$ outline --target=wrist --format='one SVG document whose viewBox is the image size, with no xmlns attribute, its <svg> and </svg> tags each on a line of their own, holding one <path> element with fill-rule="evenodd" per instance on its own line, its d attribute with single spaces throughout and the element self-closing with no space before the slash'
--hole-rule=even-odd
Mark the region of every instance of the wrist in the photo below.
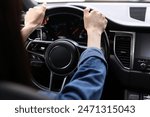
<svg viewBox="0 0 150 117">
<path fill-rule="evenodd" d="M 29 25 L 25 25 L 22 29 L 26 34 L 27 32 L 28 37 L 37 27 L 37 26 L 31 24 Z"/>
<path fill-rule="evenodd" d="M 27 24 L 23 27 L 26 29 L 30 31 L 30 30 L 33 31 L 37 28 L 37 25 L 31 24 Z"/>
<path fill-rule="evenodd" d="M 89 30 L 87 31 L 88 37 L 87 46 L 90 47 L 95 47 L 100 49 L 101 47 L 101 38 L 102 32 L 95 30 Z"/>
<path fill-rule="evenodd" d="M 88 30 L 87 28 L 87 32 L 90 36 L 90 34 L 94 35 L 92 34 L 96 35 L 100 35 L 100 37 L 103 32 L 102 30 L 94 28 L 89 28 Z"/>
<path fill-rule="evenodd" d="M 22 36 L 24 41 L 26 41 L 26 40 L 32 32 L 36 29 L 35 26 L 29 25 L 25 25 L 21 30 Z"/>
</svg>

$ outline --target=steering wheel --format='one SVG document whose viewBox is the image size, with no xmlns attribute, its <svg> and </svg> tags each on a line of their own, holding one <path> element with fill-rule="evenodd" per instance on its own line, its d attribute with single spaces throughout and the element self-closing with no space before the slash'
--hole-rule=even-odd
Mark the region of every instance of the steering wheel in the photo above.
<svg viewBox="0 0 150 117">
<path fill-rule="evenodd" d="M 30 40 L 29 38 L 29 42 L 26 46 L 26 49 L 29 54 L 34 57 L 36 57 L 40 60 L 38 64 L 45 64 L 47 67 L 50 73 L 50 78 L 48 86 L 47 85 L 48 88 L 43 87 L 40 83 L 35 80 L 37 79 L 33 79 L 34 84 L 43 89 L 55 91 L 52 88 L 53 82 L 56 79 L 63 79 L 60 87 L 59 91 L 61 91 L 68 80 L 69 79 L 68 76 L 76 71 L 77 66 L 81 53 L 88 47 L 81 45 L 72 39 L 66 38 L 62 38 L 64 39 L 57 39 L 54 41 L 47 41 L 40 39 L 34 39 Z M 83 20 L 82 18 L 83 16 L 83 9 L 75 6 L 60 6 L 56 7 L 53 7 L 47 8 L 46 15 L 46 17 L 51 17 L 55 15 L 63 14 L 68 13 L 66 14 L 72 13 L 70 14 L 75 14 Z M 109 42 L 108 37 L 106 31 L 104 31 L 104 33 L 102 35 L 102 46 L 106 60 L 109 58 Z M 40 34 L 41 32 L 43 30 L 40 30 Z"/>
</svg>

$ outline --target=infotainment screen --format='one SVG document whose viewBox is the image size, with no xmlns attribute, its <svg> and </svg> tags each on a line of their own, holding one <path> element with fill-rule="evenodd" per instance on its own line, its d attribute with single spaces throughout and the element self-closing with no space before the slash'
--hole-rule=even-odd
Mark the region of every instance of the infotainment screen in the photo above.
<svg viewBox="0 0 150 117">
<path fill-rule="evenodd" d="M 150 33 L 138 33 L 136 34 L 135 45 L 135 58 L 148 59 L 150 59 Z"/>
</svg>

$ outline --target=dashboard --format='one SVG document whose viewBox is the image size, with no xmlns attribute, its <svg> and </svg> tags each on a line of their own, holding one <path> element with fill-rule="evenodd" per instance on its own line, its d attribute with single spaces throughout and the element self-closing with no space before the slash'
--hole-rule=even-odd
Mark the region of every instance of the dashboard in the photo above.
<svg viewBox="0 0 150 117">
<path fill-rule="evenodd" d="M 85 7 L 89 7 L 89 8 L 98 10 L 104 14 L 108 20 L 108 24 L 106 30 L 106 34 L 109 40 L 110 46 L 110 56 L 108 62 L 109 69 L 108 72 L 106 83 L 104 90 L 103 99 L 143 99 L 150 94 L 150 33 L 150 3 L 131 3 L 123 2 L 125 3 L 97 2 L 91 2 L 67 3 L 51 3 L 47 4 L 47 11 L 46 16 L 50 20 L 48 20 L 47 24 L 38 29 L 32 34 L 30 35 L 29 39 L 31 40 L 54 41 L 58 39 L 68 39 L 72 40 L 76 42 L 80 45 L 86 47 L 87 39 L 87 35 L 83 23 L 83 15 L 82 11 Z M 42 74 L 40 78 L 39 75 L 37 75 L 37 70 L 34 76 L 38 77 L 35 82 L 42 87 L 48 87 L 48 83 L 46 86 L 44 82 L 49 82 L 49 74 L 44 66 L 44 70 L 43 72 L 44 76 L 47 75 L 47 80 L 45 79 L 41 80 Z M 35 56 L 31 58 L 32 63 L 39 60 L 39 61 L 44 62 L 41 58 L 36 58 Z M 36 67 L 34 70 L 39 66 L 41 69 L 42 66 L 38 64 L 34 64 Z M 57 87 L 55 84 L 54 89 Z M 74 8 L 77 9 L 79 10 L 74 10 Z"/>
<path fill-rule="evenodd" d="M 83 21 L 81 17 L 70 14 L 62 14 L 58 15 L 50 16 L 49 19 L 50 19 L 45 27 L 48 32 L 48 40 L 53 40 L 53 39 L 55 40 L 59 38 L 67 38 L 71 39 L 80 43 L 86 44 L 87 35 L 85 30 L 84 29 L 83 25 Z"/>
</svg>

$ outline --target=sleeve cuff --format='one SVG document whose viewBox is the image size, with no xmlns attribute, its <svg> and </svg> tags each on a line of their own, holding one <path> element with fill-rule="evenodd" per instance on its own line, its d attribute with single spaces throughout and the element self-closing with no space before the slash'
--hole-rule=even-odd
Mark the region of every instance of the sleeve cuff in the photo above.
<svg viewBox="0 0 150 117">
<path fill-rule="evenodd" d="M 107 69 L 108 67 L 105 57 L 104 56 L 104 55 L 103 51 L 100 49 L 92 47 L 88 48 L 82 53 L 80 57 L 79 64 L 78 65 L 82 64 L 82 62 L 83 62 L 90 57 L 94 57 L 98 58 L 102 60 L 106 66 Z"/>
</svg>

